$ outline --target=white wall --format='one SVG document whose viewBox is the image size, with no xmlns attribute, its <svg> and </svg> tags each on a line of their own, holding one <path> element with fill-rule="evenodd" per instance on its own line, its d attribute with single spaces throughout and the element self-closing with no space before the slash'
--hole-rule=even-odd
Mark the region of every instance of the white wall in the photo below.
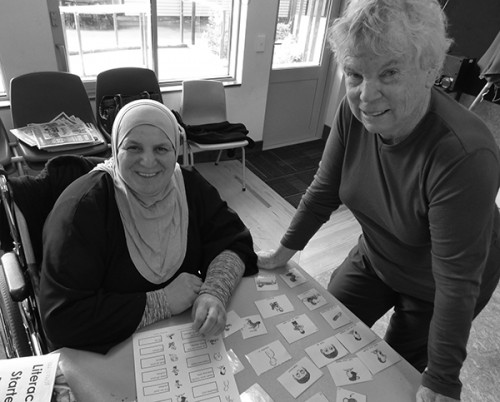
<svg viewBox="0 0 500 402">
<path fill-rule="evenodd" d="M 279 0 L 242 0 L 243 7 L 247 9 L 247 19 L 241 23 L 246 24 L 244 47 L 245 56 L 242 68 L 242 85 L 227 88 L 228 115 L 229 121 L 241 121 L 246 125 L 255 141 L 262 141 L 269 77 L 272 60 L 272 44 Z M 0 61 L 3 67 L 7 86 L 10 78 L 33 71 L 58 70 L 46 0 L 0 0 Z M 165 104 L 174 109 L 179 109 L 180 91 L 164 93 Z M 13 128 L 8 106 L 0 109 L 0 117 L 7 129 Z M 258 35 L 266 35 L 265 52 L 255 52 L 255 44 Z M 328 110 L 325 114 L 325 123 L 331 126 L 331 114 Z"/>
</svg>

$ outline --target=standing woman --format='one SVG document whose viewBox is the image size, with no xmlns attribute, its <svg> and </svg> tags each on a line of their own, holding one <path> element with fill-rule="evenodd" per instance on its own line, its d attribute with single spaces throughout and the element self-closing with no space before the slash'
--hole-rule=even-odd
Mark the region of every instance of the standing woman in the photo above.
<svg viewBox="0 0 500 402">
<path fill-rule="evenodd" d="M 457 401 L 461 394 L 460 370 L 466 357 L 466 348 L 472 320 L 485 306 L 495 289 L 500 278 L 499 215 L 495 201 L 500 181 L 500 161 L 498 148 L 491 133 L 480 119 L 433 85 L 442 67 L 450 42 L 446 34 L 446 18 L 437 0 L 351 0 L 342 18 L 335 21 L 329 32 L 329 40 L 345 76 L 346 96 L 339 107 L 315 179 L 305 194 L 289 227 L 277 249 L 259 254 L 259 267 L 270 269 L 285 264 L 297 250 L 303 249 L 314 234 L 341 204 L 345 204 L 360 223 L 363 234 L 344 262 L 332 274 L 328 290 L 370 327 L 390 309 L 394 309 L 385 337 L 388 343 L 423 374 L 416 401 Z"/>
<path fill-rule="evenodd" d="M 106 353 L 110 348 L 128 337 L 139 328 L 180 313 L 191 307 L 195 329 L 206 335 L 218 334 L 224 330 L 226 319 L 225 306 L 242 276 L 258 272 L 251 234 L 239 218 L 220 197 L 216 189 L 195 172 L 183 170 L 177 163 L 180 135 L 176 118 L 166 106 L 152 100 L 138 100 L 125 105 L 115 119 L 112 134 L 112 158 L 71 184 L 60 196 L 46 222 L 43 235 L 44 253 L 41 277 L 40 304 L 44 327 L 53 348 L 68 347 Z"/>
</svg>

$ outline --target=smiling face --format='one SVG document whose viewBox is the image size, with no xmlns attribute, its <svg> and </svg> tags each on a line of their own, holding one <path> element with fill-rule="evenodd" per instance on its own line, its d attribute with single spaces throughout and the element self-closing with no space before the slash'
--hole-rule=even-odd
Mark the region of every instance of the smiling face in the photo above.
<svg viewBox="0 0 500 402">
<path fill-rule="evenodd" d="M 173 145 L 166 135 L 159 128 L 149 125 L 139 125 L 131 130 L 119 146 L 117 156 L 118 168 L 123 179 L 132 190 L 143 196 L 152 196 L 162 191 L 170 180 L 173 174 L 175 167 L 176 159 Z"/>
<path fill-rule="evenodd" d="M 430 101 L 430 90 L 434 82 L 434 73 L 432 69 L 422 70 L 408 48 L 407 56 L 397 56 L 377 55 L 367 49 L 362 49 L 354 54 L 348 54 L 343 61 L 347 99 L 353 113 L 369 132 L 380 134 L 384 140 L 397 142 L 405 138 L 415 128 L 426 112 Z"/>
<path fill-rule="evenodd" d="M 292 374 L 294 379 L 298 382 L 302 384 L 308 381 L 310 377 L 310 375 L 308 371 L 303 367 L 298 367 L 294 373 Z"/>
</svg>

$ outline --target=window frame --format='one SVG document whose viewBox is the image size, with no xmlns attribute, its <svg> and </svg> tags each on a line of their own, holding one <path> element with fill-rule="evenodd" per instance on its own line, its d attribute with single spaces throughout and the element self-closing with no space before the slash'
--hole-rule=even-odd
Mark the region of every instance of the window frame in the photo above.
<svg viewBox="0 0 500 402">
<path fill-rule="evenodd" d="M 151 31 L 147 33 L 151 41 L 148 51 L 148 55 L 152 60 L 152 65 L 148 67 L 152 69 L 157 74 L 162 92 L 176 91 L 180 90 L 183 80 L 188 79 L 210 79 L 222 81 L 226 85 L 239 85 L 242 81 L 243 52 L 240 50 L 244 48 L 245 35 L 243 20 L 244 7 L 242 7 L 242 0 L 228 0 L 227 2 L 232 8 L 231 18 L 230 34 L 228 46 L 230 50 L 228 56 L 228 75 L 215 75 L 203 74 L 201 70 L 197 76 L 178 78 L 160 77 L 158 33 L 158 0 L 148 0 L 150 7 L 150 13 L 148 19 L 149 23 L 147 28 Z M 57 50 L 58 64 L 60 70 L 74 73 L 80 75 L 90 96 L 95 96 L 95 76 L 83 76 L 76 72 L 71 72 L 66 47 L 65 29 L 62 16 L 59 11 L 59 0 L 47 0 L 50 15 L 53 19 L 55 11 L 61 23 L 52 25 L 54 40 L 54 44 Z M 57 37 L 62 38 L 64 43 L 57 43 Z M 191 0 L 188 4 L 196 3 L 198 0 Z"/>
</svg>

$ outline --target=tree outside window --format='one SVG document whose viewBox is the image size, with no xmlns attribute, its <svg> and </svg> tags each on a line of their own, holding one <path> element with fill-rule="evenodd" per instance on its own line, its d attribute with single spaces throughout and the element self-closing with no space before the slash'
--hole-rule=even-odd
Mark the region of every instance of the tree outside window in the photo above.
<svg viewBox="0 0 500 402">
<path fill-rule="evenodd" d="M 238 37 L 239 5 L 239 1 L 231 0 L 83 0 L 59 0 L 59 7 L 65 44 L 65 51 L 69 71 L 79 75 L 85 80 L 92 80 L 99 72 L 112 68 L 127 66 L 147 67 L 156 71 L 161 82 L 173 82 L 196 78 L 235 78 L 235 55 L 237 51 Z"/>
</svg>

